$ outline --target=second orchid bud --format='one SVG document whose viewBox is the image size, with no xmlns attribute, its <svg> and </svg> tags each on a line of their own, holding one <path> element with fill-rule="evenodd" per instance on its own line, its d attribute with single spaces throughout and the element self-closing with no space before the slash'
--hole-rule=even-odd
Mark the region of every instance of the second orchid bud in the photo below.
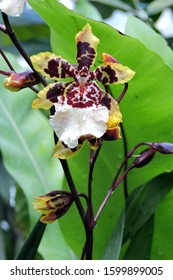
<svg viewBox="0 0 173 280">
<path fill-rule="evenodd" d="M 152 148 L 149 148 L 145 150 L 140 153 L 137 157 L 133 163 L 133 166 L 137 168 L 140 168 L 146 165 L 152 160 L 155 155 L 156 151 Z"/>
</svg>

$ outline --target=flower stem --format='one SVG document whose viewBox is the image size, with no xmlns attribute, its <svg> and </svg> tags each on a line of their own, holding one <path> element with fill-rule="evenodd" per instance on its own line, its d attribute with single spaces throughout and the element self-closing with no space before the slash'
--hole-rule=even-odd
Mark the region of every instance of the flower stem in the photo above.
<svg viewBox="0 0 173 280">
<path fill-rule="evenodd" d="M 90 166 L 89 171 L 88 186 L 88 198 L 91 199 L 92 199 L 92 183 L 93 175 L 94 167 L 100 151 L 101 147 L 101 145 L 96 151 L 95 155 L 94 153 L 93 155 L 94 151 L 92 150 L 90 150 Z"/>
<path fill-rule="evenodd" d="M 25 50 L 16 36 L 12 28 L 9 20 L 7 15 L 6 14 L 2 12 L 2 17 L 6 28 L 6 32 L 4 31 L 8 35 L 15 46 L 19 52 L 37 76 L 40 82 L 42 82 L 42 83 L 45 87 L 47 84 L 44 78 L 34 69 L 29 56 L 28 55 Z"/>
<path fill-rule="evenodd" d="M 128 151 L 127 145 L 127 141 L 125 132 L 124 127 L 122 123 L 120 123 L 120 124 L 122 135 L 124 150 L 124 158 L 126 158 Z M 123 184 L 124 194 L 125 201 L 127 199 L 128 195 L 127 177 L 126 175 L 124 178 Z M 128 164 L 128 158 L 127 158 L 124 164 L 124 173 L 127 168 Z"/>
<path fill-rule="evenodd" d="M 82 252 L 81 259 L 83 259 L 86 257 L 87 260 L 91 260 L 92 259 L 93 245 L 93 230 L 95 226 L 94 219 L 93 209 L 92 196 L 92 183 L 94 167 L 100 151 L 101 147 L 101 145 L 97 150 L 95 154 L 94 153 L 94 152 L 91 148 L 90 153 L 89 169 L 88 184 L 88 196 L 87 205 L 88 207 L 86 213 L 85 223 L 86 241 Z"/>
<path fill-rule="evenodd" d="M 135 150 L 139 147 L 143 145 L 147 145 L 147 142 L 141 142 L 136 145 L 136 146 L 131 149 L 129 153 L 128 152 L 124 159 L 119 168 L 115 176 L 111 186 L 108 191 L 103 201 L 100 206 L 96 215 L 95 216 L 94 221 L 95 225 L 101 213 L 109 198 L 113 192 L 125 178 L 127 174 L 134 166 L 133 164 L 126 168 L 126 169 L 122 175 L 118 180 L 118 178 L 125 164 L 126 167 L 126 163 L 128 159 L 132 156 Z"/>
<path fill-rule="evenodd" d="M 0 48 L 0 53 L 6 63 L 11 71 L 14 71 L 14 69 L 13 67 L 9 61 L 6 55 L 5 54 L 2 49 Z M 5 76 L 6 74 L 4 74 Z M 7 72 L 8 73 L 8 72 Z M 3 74 L 3 73 L 2 74 Z M 8 75 L 8 74 L 7 74 Z"/>
<path fill-rule="evenodd" d="M 118 98 L 116 99 L 117 103 L 120 103 L 123 98 L 125 95 L 128 89 L 128 83 L 125 83 L 124 86 L 124 88 L 122 92 Z"/>
<path fill-rule="evenodd" d="M 77 207 L 79 213 L 83 222 L 84 225 L 85 223 L 85 213 L 81 202 L 78 194 L 73 180 L 71 174 L 67 161 L 65 160 L 60 159 L 60 162 L 62 166 L 65 176 L 69 186 L 71 192 Z"/>
<path fill-rule="evenodd" d="M 87 260 L 91 260 L 92 259 L 93 241 L 93 227 L 88 224 L 88 221 L 87 216 L 88 218 L 92 216 L 92 221 L 93 219 L 93 215 L 90 213 L 90 209 L 92 209 L 89 200 L 88 203 L 88 209 L 86 215 L 85 214 L 83 207 L 79 198 L 80 195 L 77 193 L 76 188 L 73 181 L 68 165 L 66 160 L 62 160 L 60 159 L 61 164 L 63 168 L 66 178 L 67 181 L 73 197 L 77 207 L 78 211 L 80 215 L 85 229 L 86 239 L 86 240 L 82 254 L 82 258 L 84 258 L 85 255 Z"/>
<path fill-rule="evenodd" d="M 93 244 L 93 228 L 87 228 L 86 231 L 86 243 L 85 250 L 86 260 L 92 260 Z"/>
<path fill-rule="evenodd" d="M 130 165 L 119 179 L 117 182 L 114 182 L 114 180 L 106 195 L 102 203 L 101 204 L 97 213 L 95 216 L 94 221 L 96 225 L 96 223 L 101 213 L 109 198 L 113 192 L 119 185 L 124 179 L 127 174 L 134 166 L 132 164 L 131 167 Z"/>
</svg>

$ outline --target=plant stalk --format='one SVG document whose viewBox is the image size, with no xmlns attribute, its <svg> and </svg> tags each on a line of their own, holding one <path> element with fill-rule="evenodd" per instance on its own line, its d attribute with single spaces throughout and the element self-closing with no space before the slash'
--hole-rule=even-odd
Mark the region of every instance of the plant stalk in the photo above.
<svg viewBox="0 0 173 280">
<path fill-rule="evenodd" d="M 29 56 L 28 55 L 25 50 L 16 36 L 12 28 L 9 20 L 7 15 L 6 14 L 2 12 L 2 17 L 6 28 L 6 32 L 4 33 L 8 34 L 8 35 L 15 46 L 19 52 L 25 60 L 27 63 L 37 76 L 40 82 L 45 86 L 47 85 L 47 83 L 45 79 L 34 69 Z"/>
</svg>

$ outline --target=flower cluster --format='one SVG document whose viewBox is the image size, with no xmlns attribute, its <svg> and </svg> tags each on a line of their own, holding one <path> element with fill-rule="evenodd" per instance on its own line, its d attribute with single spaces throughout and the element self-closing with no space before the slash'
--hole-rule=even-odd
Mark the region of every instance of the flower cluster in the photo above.
<svg viewBox="0 0 173 280">
<path fill-rule="evenodd" d="M 111 95 L 101 88 L 96 82 L 97 81 L 103 85 L 103 87 L 113 83 L 118 84 L 123 84 L 128 82 L 136 74 L 129 68 L 120 64 L 117 60 L 110 55 L 105 53 L 102 54 L 103 64 L 97 67 L 94 71 L 90 71 L 90 68 L 94 63 L 97 53 L 96 51 L 99 39 L 93 35 L 90 24 L 88 24 L 76 35 L 77 53 L 76 57 L 77 61 L 77 65 L 72 65 L 66 60 L 61 57 L 49 52 L 40 53 L 31 57 L 32 63 L 36 71 L 40 72 L 44 76 L 57 81 L 50 84 L 38 93 L 38 98 L 33 103 L 33 108 L 37 108 L 50 109 L 54 104 L 55 112 L 50 118 L 50 123 L 59 140 L 53 151 L 53 156 L 62 159 L 67 159 L 77 153 L 82 146 L 86 138 L 90 144 L 91 149 L 97 149 L 100 144 L 101 139 L 114 140 L 120 138 L 120 130 L 118 125 L 122 120 L 122 116 L 119 110 L 118 103 L 113 99 Z M 74 81 L 59 81 L 68 77 L 72 78 Z"/>
</svg>

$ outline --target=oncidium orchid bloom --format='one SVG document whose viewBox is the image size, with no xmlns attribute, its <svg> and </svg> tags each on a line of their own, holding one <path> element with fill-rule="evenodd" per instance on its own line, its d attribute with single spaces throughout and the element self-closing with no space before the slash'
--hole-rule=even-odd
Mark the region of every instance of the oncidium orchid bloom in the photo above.
<svg viewBox="0 0 173 280">
<path fill-rule="evenodd" d="M 32 108 L 37 108 L 50 109 L 54 104 L 55 108 L 55 114 L 50 116 L 50 123 L 56 135 L 59 140 L 53 151 L 53 157 L 66 159 L 76 154 L 80 149 L 85 139 L 88 140 L 92 149 L 98 149 L 101 139 L 114 140 L 120 138 L 120 130 L 118 126 L 122 119 L 118 104 L 112 97 L 95 82 L 95 79 L 104 86 L 114 83 L 117 84 L 123 84 L 128 82 L 136 73 L 126 66 L 121 65 L 115 58 L 108 54 L 102 53 L 103 64 L 91 72 L 90 67 L 94 64 L 96 56 L 96 51 L 99 39 L 93 35 L 90 24 L 86 24 L 82 31 L 76 35 L 77 53 L 76 57 L 78 65 L 72 65 L 66 60 L 61 57 L 49 52 L 40 53 L 31 57 L 32 63 L 36 71 L 57 82 L 50 84 L 38 93 L 38 98 L 33 101 Z M 69 77 L 74 79 L 70 82 L 59 80 Z"/>
</svg>

